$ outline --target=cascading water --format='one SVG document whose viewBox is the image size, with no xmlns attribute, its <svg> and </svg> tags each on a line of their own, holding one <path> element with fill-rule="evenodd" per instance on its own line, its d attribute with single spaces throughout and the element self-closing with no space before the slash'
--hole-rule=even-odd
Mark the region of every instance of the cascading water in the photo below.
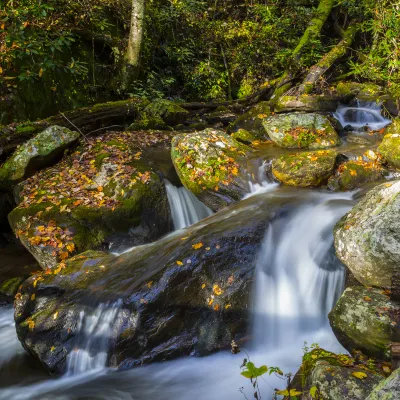
<svg viewBox="0 0 400 400">
<path fill-rule="evenodd" d="M 332 115 L 339 121 L 343 127 L 350 125 L 355 130 L 366 128 L 377 131 L 385 127 L 391 123 L 391 120 L 384 118 L 381 114 L 381 106 L 375 102 L 369 102 L 358 100 L 356 102 L 356 106 L 351 106 L 339 105 L 338 110 Z"/>
<path fill-rule="evenodd" d="M 183 186 L 179 188 L 173 185 L 167 180 L 165 180 L 165 184 L 173 222 L 175 230 L 179 230 L 194 224 L 207 217 L 213 214 L 212 210 L 207 207 L 201 202 L 188 190 Z"/>
</svg>

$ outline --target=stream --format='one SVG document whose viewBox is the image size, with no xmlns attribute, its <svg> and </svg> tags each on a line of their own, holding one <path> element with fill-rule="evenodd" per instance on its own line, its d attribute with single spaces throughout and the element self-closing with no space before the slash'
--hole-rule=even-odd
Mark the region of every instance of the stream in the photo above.
<svg viewBox="0 0 400 400">
<path fill-rule="evenodd" d="M 140 367 L 120 372 L 107 366 L 107 354 L 113 342 L 114 326 L 120 307 L 120 302 L 101 304 L 92 311 L 82 310 L 80 317 L 79 333 L 74 350 L 67 356 L 67 371 L 63 377 L 52 378 L 41 372 L 37 364 L 31 365 L 16 336 L 13 318 L 13 309 L 9 306 L 0 308 L 0 361 L 1 371 L 7 371 L 0 377 L 0 400 L 42 399 L 78 400 L 89 399 L 125 400 L 144 399 L 171 399 L 222 400 L 243 399 L 243 393 L 252 398 L 253 391 L 249 381 L 240 375 L 240 365 L 248 355 L 257 366 L 264 364 L 279 367 L 282 371 L 295 373 L 300 365 L 305 341 L 309 345 L 316 343 L 323 348 L 336 352 L 345 352 L 331 331 L 327 315 L 344 289 L 345 271 L 334 252 L 332 229 L 335 224 L 355 203 L 355 192 L 342 193 L 306 189 L 284 188 L 270 181 L 260 172 L 254 182 L 249 183 L 252 191 L 251 196 L 262 197 L 264 202 L 291 197 L 293 205 L 270 223 L 266 230 L 262 245 L 256 259 L 252 304 L 252 345 L 245 348 L 246 352 L 233 355 L 227 351 L 200 358 L 189 357 Z M 195 223 L 207 224 L 207 220 L 200 221 L 213 213 L 183 187 L 179 188 L 165 181 L 175 230 L 183 229 Z M 264 399 L 270 399 L 275 388 L 284 388 L 286 380 L 271 375 L 260 381 L 260 390 Z M 356 128 L 361 127 L 359 118 L 368 118 L 369 123 L 377 123 L 373 109 L 368 109 L 367 117 L 355 112 Z M 351 118 L 344 108 L 338 110 L 339 119 Z"/>
</svg>

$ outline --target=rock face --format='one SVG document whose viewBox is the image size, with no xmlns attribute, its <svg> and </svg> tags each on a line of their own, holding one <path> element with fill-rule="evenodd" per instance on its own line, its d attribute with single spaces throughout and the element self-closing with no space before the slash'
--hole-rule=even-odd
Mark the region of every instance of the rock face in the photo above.
<svg viewBox="0 0 400 400">
<path fill-rule="evenodd" d="M 334 190 L 353 190 L 368 182 L 373 182 L 384 178 L 385 171 L 381 165 L 374 162 L 356 161 L 349 161 L 340 165 L 335 175 L 330 178 L 328 184 L 329 189 Z"/>
<path fill-rule="evenodd" d="M 284 205 L 289 206 L 287 198 L 266 200 L 262 194 L 245 200 L 239 205 L 235 204 L 207 219 L 207 225 L 201 222 L 151 244 L 138 247 L 118 257 L 98 252 L 90 252 L 74 257 L 50 273 L 43 272 L 26 280 L 15 300 L 17 332 L 23 346 L 49 369 L 60 373 L 65 370 L 66 355 L 76 346 L 78 332 L 77 323 L 81 310 L 92 310 L 97 305 L 121 301 L 121 310 L 113 325 L 115 336 L 113 340 L 114 346 L 109 353 L 110 365 L 126 368 L 148 362 L 165 360 L 184 355 L 204 355 L 223 348 L 229 348 L 233 339 L 239 342 L 246 337 L 250 320 L 251 290 L 254 271 L 254 261 L 261 244 L 268 223 L 278 216 L 280 211 L 285 212 Z"/>
<path fill-rule="evenodd" d="M 400 128 L 399 133 L 389 134 L 385 135 L 382 142 L 378 148 L 378 152 L 383 156 L 384 160 L 388 162 L 389 165 L 397 169 L 400 169 Z M 392 126 L 391 129 L 395 129 Z M 397 124 L 400 125 L 400 123 Z"/>
<path fill-rule="evenodd" d="M 393 400 L 400 399 L 400 369 L 395 370 L 388 378 L 382 381 L 376 386 L 372 392 L 367 398 L 366 400 Z"/>
<path fill-rule="evenodd" d="M 244 114 L 237 118 L 234 122 L 229 125 L 228 129 L 228 133 L 234 134 L 240 130 L 246 131 L 253 136 L 251 141 L 259 139 L 264 140 L 270 139 L 269 138 L 264 128 L 262 123 L 263 119 L 271 115 L 271 110 L 269 102 L 260 102 Z"/>
<path fill-rule="evenodd" d="M 381 359 L 390 360 L 389 344 L 400 340 L 400 304 L 391 301 L 387 295 L 385 295 L 381 289 L 370 289 L 359 286 L 355 286 L 346 289 L 334 308 L 329 315 L 329 319 L 333 330 L 340 343 L 349 351 L 360 350 L 369 356 Z"/>
<path fill-rule="evenodd" d="M 264 119 L 262 123 L 268 135 L 278 146 L 288 148 L 323 149 L 339 145 L 340 140 L 335 130 L 327 117 L 318 114 L 310 113 L 290 113 L 288 114 L 276 114 Z"/>
<path fill-rule="evenodd" d="M 303 187 L 313 187 L 322 185 L 326 183 L 328 179 L 333 173 L 337 154 L 333 151 L 321 150 L 321 151 L 297 153 L 293 154 L 283 155 L 273 160 L 272 165 L 272 173 L 278 180 L 287 185 Z"/>
<path fill-rule="evenodd" d="M 52 126 L 43 131 L 19 147 L 14 153 L 0 168 L 0 189 L 4 190 L 9 189 L 17 183 L 33 173 L 38 169 L 45 167 L 49 165 L 62 156 L 64 150 L 77 141 L 79 137 L 79 133 L 60 126 Z"/>
<path fill-rule="evenodd" d="M 322 399 L 327 400 L 365 400 L 368 395 L 376 386 L 380 382 L 384 379 L 383 372 L 378 370 L 378 366 L 373 365 L 373 361 L 368 364 L 366 359 L 363 365 L 356 365 L 356 360 L 346 354 L 336 354 L 320 349 L 316 349 L 311 352 L 305 354 L 300 371 L 303 378 L 302 393 L 303 391 L 302 400 Z"/>
<path fill-rule="evenodd" d="M 129 242 L 129 247 L 154 240 L 169 231 L 169 208 L 163 182 L 146 161 L 142 159 L 141 144 L 156 142 L 159 138 L 146 132 L 143 136 L 139 133 L 122 132 L 91 138 L 75 152 L 53 167 L 42 171 L 20 184 L 18 196 L 20 205 L 9 214 L 9 222 L 14 232 L 43 268 L 53 268 L 60 262 L 79 252 L 98 248 L 113 240 L 112 235 L 119 235 L 119 239 L 124 238 Z"/>
<path fill-rule="evenodd" d="M 335 112 L 339 103 L 339 98 L 325 95 L 302 95 L 300 96 L 284 96 L 279 99 L 276 104 L 274 108 L 275 112 L 301 111 L 312 112 Z"/>
<path fill-rule="evenodd" d="M 334 233 L 336 253 L 339 258 L 351 271 L 359 282 L 367 286 L 390 287 L 393 271 L 400 268 L 400 224 L 399 220 L 400 210 L 400 180 L 380 185 L 372 190 L 347 214 L 335 226 Z"/>
<path fill-rule="evenodd" d="M 222 131 L 207 129 L 203 131 L 178 135 L 173 138 L 172 145 L 172 159 L 178 174 L 184 186 L 199 198 L 202 202 L 215 211 L 233 202 L 241 199 L 249 190 L 248 178 L 246 170 L 246 158 L 251 152 L 250 148 L 240 143 Z"/>
</svg>

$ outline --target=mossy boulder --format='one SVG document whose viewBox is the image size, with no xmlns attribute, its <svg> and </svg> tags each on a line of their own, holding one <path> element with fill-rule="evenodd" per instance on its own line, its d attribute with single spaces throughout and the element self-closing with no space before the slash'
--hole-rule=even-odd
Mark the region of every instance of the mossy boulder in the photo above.
<svg viewBox="0 0 400 400">
<path fill-rule="evenodd" d="M 384 378 L 384 374 L 379 365 L 375 365 L 374 361 L 365 357 L 360 361 L 346 354 L 337 354 L 318 348 L 309 352 L 304 355 L 302 365 L 295 379 L 300 375 L 302 382 L 302 386 L 296 385 L 303 393 L 301 399 L 306 400 L 320 399 L 329 400 L 365 400 L 368 395 Z"/>
<path fill-rule="evenodd" d="M 286 114 L 276 114 L 264 119 L 262 123 L 268 135 L 278 146 L 286 148 L 321 149 L 337 146 L 340 142 L 338 135 L 327 117 L 319 114 L 311 113 L 290 113 Z"/>
<path fill-rule="evenodd" d="M 335 175 L 330 178 L 328 182 L 328 188 L 332 190 L 353 190 L 369 182 L 374 182 L 383 179 L 385 174 L 385 169 L 379 164 L 375 162 L 355 161 L 348 161 L 340 165 Z"/>
<path fill-rule="evenodd" d="M 302 95 L 298 96 L 284 96 L 280 97 L 274 107 L 274 111 L 279 113 L 282 112 L 294 111 L 317 112 L 332 112 L 336 111 L 339 101 L 337 97 L 326 95 Z"/>
<path fill-rule="evenodd" d="M 171 154 L 174 165 L 183 185 L 194 194 L 205 204 L 215 211 L 235 201 L 239 201 L 249 190 L 248 178 L 246 168 L 246 160 L 252 150 L 223 132 L 209 128 L 204 131 L 178 135 L 173 138 Z"/>
<path fill-rule="evenodd" d="M 64 150 L 69 147 L 77 141 L 79 137 L 79 133 L 60 126 L 51 126 L 35 136 L 17 149 L 13 154 L 0 168 L 0 189 L 8 189 L 39 169 L 49 165 L 62 156 Z"/>
<path fill-rule="evenodd" d="M 202 356 L 221 349 L 230 349 L 232 339 L 238 342 L 247 340 L 251 319 L 249 308 L 253 283 L 255 261 L 268 225 L 276 216 L 282 206 L 290 207 L 292 199 L 260 196 L 254 196 L 209 217 L 206 224 L 198 223 L 182 231 L 177 235 L 169 235 L 149 245 L 137 247 L 128 252 L 118 256 L 93 251 L 84 253 L 68 260 L 58 269 L 35 275 L 25 281 L 15 301 L 15 316 L 18 336 L 25 349 L 51 371 L 61 373 L 65 371 L 67 355 L 75 348 L 79 335 L 78 322 L 83 311 L 87 317 L 94 314 L 97 304 L 112 304 L 119 300 L 120 307 L 112 324 L 113 334 L 109 339 L 113 345 L 108 350 L 109 366 L 124 368 L 185 356 Z"/>
<path fill-rule="evenodd" d="M 340 82 L 336 87 L 336 94 L 341 97 L 347 98 L 356 97 L 361 100 L 370 101 L 379 101 L 380 99 L 385 93 L 384 89 L 380 86 L 369 82 L 365 83 L 351 82 Z"/>
<path fill-rule="evenodd" d="M 187 119 L 189 115 L 188 111 L 184 109 L 177 103 L 164 99 L 158 99 L 153 101 L 141 111 L 138 118 L 129 128 L 129 130 L 154 129 L 167 129 L 173 126 L 181 124 Z"/>
<path fill-rule="evenodd" d="M 400 340 L 400 304 L 391 300 L 385 292 L 381 289 L 375 289 L 357 286 L 347 288 L 329 315 L 330 324 L 339 342 L 349 351 L 360 350 L 368 356 L 380 359 L 391 360 L 391 355 L 389 346 L 392 341 L 395 342 Z"/>
<path fill-rule="evenodd" d="M 392 373 L 389 377 L 379 383 L 370 394 L 365 400 L 395 400 L 400 399 L 400 368 Z"/>
<path fill-rule="evenodd" d="M 326 184 L 329 177 L 333 174 L 337 155 L 336 151 L 326 150 L 320 150 L 320 151 L 296 153 L 294 154 L 285 154 L 273 160 L 272 165 L 272 173 L 279 181 L 287 185 L 302 187 L 314 187 Z"/>
<path fill-rule="evenodd" d="M 89 139 L 72 154 L 53 167 L 41 171 L 19 185 L 17 196 L 21 202 L 9 215 L 8 219 L 14 232 L 43 268 L 52 268 L 75 253 L 98 248 L 116 240 L 125 240 L 128 247 L 154 240 L 169 231 L 169 208 L 164 186 L 162 181 L 142 156 L 142 152 L 136 147 L 139 135 L 134 132 L 122 132 Z M 150 133 L 145 136 L 145 141 L 156 142 L 156 137 L 150 138 Z"/>
<path fill-rule="evenodd" d="M 254 138 L 253 140 L 259 139 L 264 140 L 269 139 L 268 135 L 267 135 L 262 123 L 263 119 L 271 115 L 271 108 L 269 102 L 260 102 L 248 111 L 239 117 L 232 123 L 228 127 L 228 133 L 234 134 L 240 130 L 244 130 L 250 133 Z"/>
<path fill-rule="evenodd" d="M 257 139 L 255 135 L 254 135 L 250 132 L 244 129 L 240 129 L 235 132 L 231 134 L 231 137 L 240 142 L 246 144 L 250 144 Z"/>
<path fill-rule="evenodd" d="M 335 226 L 334 232 L 336 253 L 339 258 L 350 270 L 359 282 L 367 286 L 390 287 L 394 270 L 399 272 L 400 264 L 400 195 L 400 180 L 379 185 L 373 189 L 349 212 Z"/>
<path fill-rule="evenodd" d="M 388 128 L 387 133 L 384 137 L 381 143 L 378 148 L 378 152 L 382 155 L 384 160 L 392 167 L 397 168 L 395 169 L 400 169 L 400 120 L 396 120 L 396 122 Z"/>
</svg>

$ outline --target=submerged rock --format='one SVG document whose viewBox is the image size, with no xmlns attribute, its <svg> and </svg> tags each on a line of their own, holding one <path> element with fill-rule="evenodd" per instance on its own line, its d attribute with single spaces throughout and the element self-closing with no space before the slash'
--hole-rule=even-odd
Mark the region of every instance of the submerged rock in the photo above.
<svg viewBox="0 0 400 400">
<path fill-rule="evenodd" d="M 400 399 L 400 368 L 395 371 L 387 378 L 379 383 L 369 395 L 366 400 L 395 400 Z"/>
<path fill-rule="evenodd" d="M 251 292 L 253 281 L 255 260 L 267 226 L 291 200 L 284 197 L 280 199 L 273 197 L 266 201 L 265 195 L 251 197 L 208 218 L 206 223 L 200 222 L 186 229 L 163 238 L 151 244 L 137 247 L 117 257 L 98 252 L 88 252 L 72 258 L 50 273 L 44 272 L 25 281 L 15 301 L 15 315 L 18 336 L 25 349 L 41 361 L 49 370 L 61 373 L 65 370 L 66 356 L 76 345 L 78 331 L 77 324 L 82 310 L 91 310 L 100 303 L 105 304 L 121 300 L 121 310 L 113 326 L 115 334 L 109 354 L 109 365 L 126 368 L 154 361 L 160 361 L 184 355 L 204 355 L 221 349 L 230 348 L 232 339 L 239 343 L 246 338 L 250 322 Z"/>
<path fill-rule="evenodd" d="M 276 114 L 264 119 L 263 120 L 263 125 L 268 135 L 278 146 L 286 148 L 321 149 L 337 146 L 340 142 L 338 135 L 327 117 L 313 113 L 290 113 L 286 114 Z"/>
<path fill-rule="evenodd" d="M 400 267 L 400 189 L 400 180 L 388 183 L 382 184 L 373 189 L 347 214 L 335 226 L 334 233 L 336 253 L 339 258 L 351 271 L 359 282 L 367 286 L 390 287 L 394 270 L 398 271 Z"/>
<path fill-rule="evenodd" d="M 163 182 L 146 161 L 142 159 L 140 144 L 157 143 L 157 134 L 124 132 L 110 134 L 95 138 L 91 138 L 75 152 L 53 167 L 39 172 L 21 184 L 18 192 L 19 204 L 9 215 L 8 219 L 14 232 L 43 268 L 52 268 L 77 252 L 99 248 L 109 242 L 108 238 L 112 235 L 128 236 L 131 245 L 142 244 L 156 239 L 169 231 L 169 208 Z"/>
<path fill-rule="evenodd" d="M 353 190 L 368 182 L 373 182 L 384 178 L 385 172 L 381 165 L 375 162 L 355 161 L 348 161 L 340 165 L 335 175 L 330 178 L 328 182 L 328 188 L 332 190 Z"/>
<path fill-rule="evenodd" d="M 13 154 L 0 168 L 0 188 L 6 190 L 12 188 L 14 185 L 35 172 L 37 170 L 49 166 L 60 158 L 65 150 L 78 140 L 80 134 L 63 127 L 57 126 L 53 126 L 46 129 L 19 147 Z"/>
<path fill-rule="evenodd" d="M 246 159 L 252 150 L 221 131 L 209 129 L 203 131 L 177 135 L 172 140 L 172 159 L 178 174 L 184 186 L 199 198 L 202 202 L 215 211 L 235 201 L 239 200 L 250 191 L 246 168 Z"/>
<path fill-rule="evenodd" d="M 361 362 L 357 362 L 353 357 L 345 354 L 335 354 L 325 350 L 318 348 L 305 354 L 303 358 L 303 362 L 299 372 L 295 379 L 300 375 L 302 382 L 301 386 L 297 383 L 297 387 L 301 388 L 302 394 L 302 400 L 322 399 L 327 400 L 365 400 L 368 395 L 384 378 L 384 374 L 379 365 L 375 365 L 373 360 L 366 359 Z"/>
<path fill-rule="evenodd" d="M 371 289 L 360 286 L 355 286 L 346 289 L 334 308 L 329 315 L 329 319 L 333 330 L 340 343 L 349 351 L 360 350 L 368 356 L 383 359 L 390 360 L 391 358 L 389 346 L 391 342 L 400 341 L 400 304 L 393 301 L 380 289 Z"/>
<path fill-rule="evenodd" d="M 388 162 L 389 165 L 397 169 L 400 169 L 400 119 L 397 119 L 393 124 L 388 127 L 386 131 L 387 133 L 384 137 L 382 142 L 378 148 L 378 152 L 383 156 L 384 160 Z"/>
<path fill-rule="evenodd" d="M 273 160 L 272 165 L 272 173 L 278 180 L 287 185 L 303 187 L 313 187 L 322 185 L 326 183 L 328 179 L 333 173 L 337 154 L 335 151 L 321 150 L 321 151 L 297 153 L 293 154 L 283 155 Z"/>
</svg>

